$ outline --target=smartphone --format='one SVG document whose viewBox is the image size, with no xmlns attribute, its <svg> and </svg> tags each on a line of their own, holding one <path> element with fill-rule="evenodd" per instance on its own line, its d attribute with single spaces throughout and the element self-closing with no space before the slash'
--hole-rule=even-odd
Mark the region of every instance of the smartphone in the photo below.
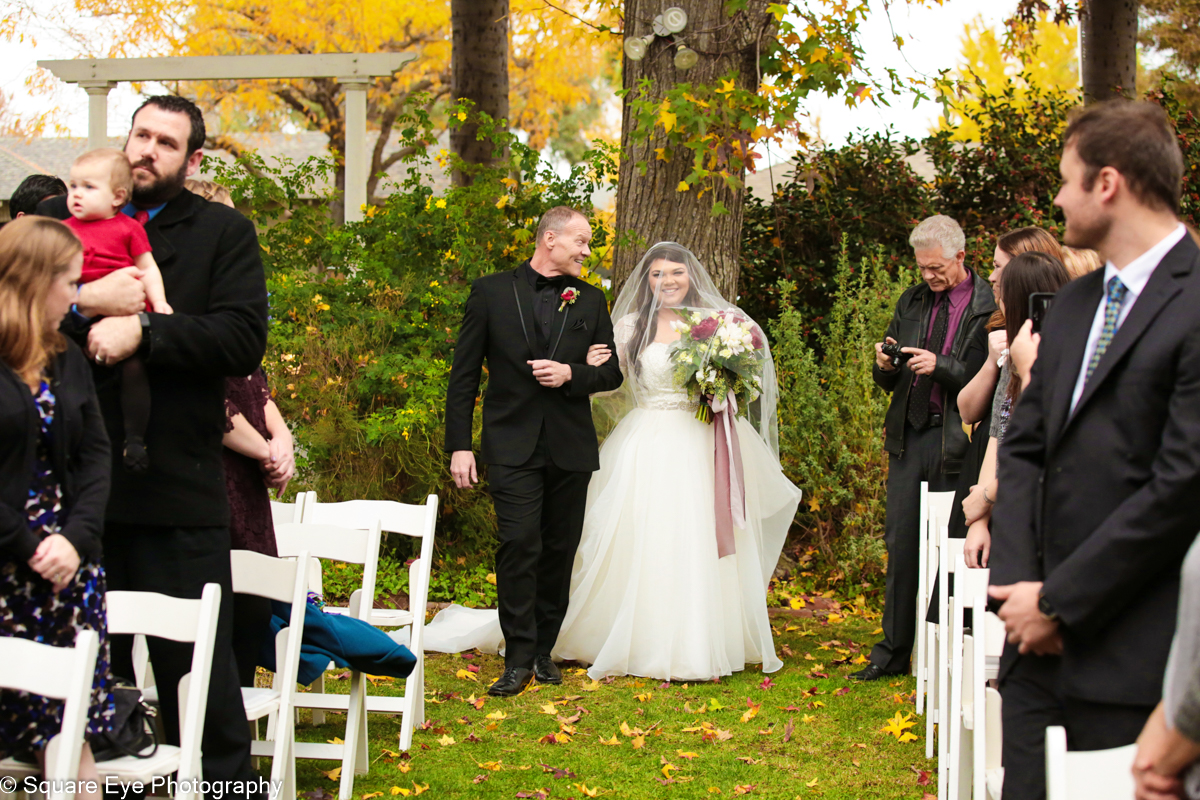
<svg viewBox="0 0 1200 800">
<path fill-rule="evenodd" d="M 1032 332 L 1036 333 L 1040 333 L 1042 322 L 1053 301 L 1054 293 L 1036 292 L 1029 295 L 1029 319 L 1032 320 Z"/>
</svg>

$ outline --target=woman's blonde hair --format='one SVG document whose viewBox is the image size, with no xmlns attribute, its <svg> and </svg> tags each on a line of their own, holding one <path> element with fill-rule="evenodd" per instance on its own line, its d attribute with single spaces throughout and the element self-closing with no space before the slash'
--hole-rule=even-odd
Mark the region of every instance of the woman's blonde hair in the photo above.
<svg viewBox="0 0 1200 800">
<path fill-rule="evenodd" d="M 1072 279 L 1082 276 L 1099 268 L 1102 264 L 1099 254 L 1095 250 L 1063 247 L 1064 256 L 1062 260 Z"/>
<path fill-rule="evenodd" d="M 68 227 L 59 221 L 39 216 L 26 216 L 5 224 L 0 231 L 0 357 L 27 385 L 36 386 L 52 357 L 66 348 L 66 341 L 60 333 L 45 324 L 45 305 L 53 280 L 69 269 L 71 261 L 83 249 L 80 241 Z"/>
</svg>

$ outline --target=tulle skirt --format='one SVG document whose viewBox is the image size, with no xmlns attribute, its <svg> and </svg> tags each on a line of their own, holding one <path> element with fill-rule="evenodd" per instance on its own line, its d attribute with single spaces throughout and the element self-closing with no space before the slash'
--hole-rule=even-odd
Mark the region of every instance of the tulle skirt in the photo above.
<svg viewBox="0 0 1200 800">
<path fill-rule="evenodd" d="M 735 530 L 735 554 L 718 559 L 715 529 L 714 492 L 714 427 L 695 419 L 690 411 L 636 409 L 626 416 L 608 437 L 600 453 L 601 465 L 590 484 L 583 533 L 573 568 L 569 608 L 554 651 L 556 657 L 589 663 L 589 676 L 634 675 L 666 680 L 707 680 L 742 670 L 746 664 L 761 664 L 764 672 L 776 671 L 783 665 L 776 655 L 766 609 L 766 589 L 801 497 L 801 492 L 785 477 L 767 446 L 746 420 L 737 420 L 746 487 L 747 527 Z"/>
</svg>

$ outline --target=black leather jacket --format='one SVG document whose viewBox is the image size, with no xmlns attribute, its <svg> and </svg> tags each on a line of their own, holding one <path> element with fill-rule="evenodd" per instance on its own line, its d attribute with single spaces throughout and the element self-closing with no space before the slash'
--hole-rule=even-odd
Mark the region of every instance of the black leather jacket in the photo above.
<svg viewBox="0 0 1200 800">
<path fill-rule="evenodd" d="M 938 355 L 933 380 L 943 388 L 943 405 L 942 448 L 943 470 L 947 473 L 959 472 L 969 443 L 957 405 L 957 392 L 976 375 L 988 355 L 986 322 L 997 308 L 989 282 L 968 269 L 968 279 L 973 280 L 973 292 L 970 304 L 959 323 L 950 355 Z M 886 335 L 907 347 L 925 347 L 935 293 L 923 282 L 905 291 L 898 302 Z M 882 371 L 877 364 L 873 368 L 873 378 L 879 387 L 894 394 L 885 419 L 885 450 L 892 455 L 903 456 L 905 446 L 904 437 L 907 403 L 914 376 L 906 364 L 890 372 Z"/>
</svg>

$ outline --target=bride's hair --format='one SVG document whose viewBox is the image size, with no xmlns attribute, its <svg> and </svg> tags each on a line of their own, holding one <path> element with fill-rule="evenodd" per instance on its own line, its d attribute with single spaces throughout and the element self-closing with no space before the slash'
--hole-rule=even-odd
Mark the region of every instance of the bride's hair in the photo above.
<svg viewBox="0 0 1200 800">
<path fill-rule="evenodd" d="M 639 282 L 632 336 L 629 342 L 629 350 L 626 356 L 635 375 L 640 375 L 639 355 L 646 344 L 645 340 L 650 321 L 657 309 L 655 294 L 650 287 L 650 276 L 654 261 L 663 260 L 688 266 L 690 253 L 680 246 L 672 243 L 661 243 L 653 246 L 643 258 L 644 274 L 631 276 Z M 681 306 L 698 305 L 700 296 L 689 273 L 689 290 L 682 302 Z"/>
</svg>

